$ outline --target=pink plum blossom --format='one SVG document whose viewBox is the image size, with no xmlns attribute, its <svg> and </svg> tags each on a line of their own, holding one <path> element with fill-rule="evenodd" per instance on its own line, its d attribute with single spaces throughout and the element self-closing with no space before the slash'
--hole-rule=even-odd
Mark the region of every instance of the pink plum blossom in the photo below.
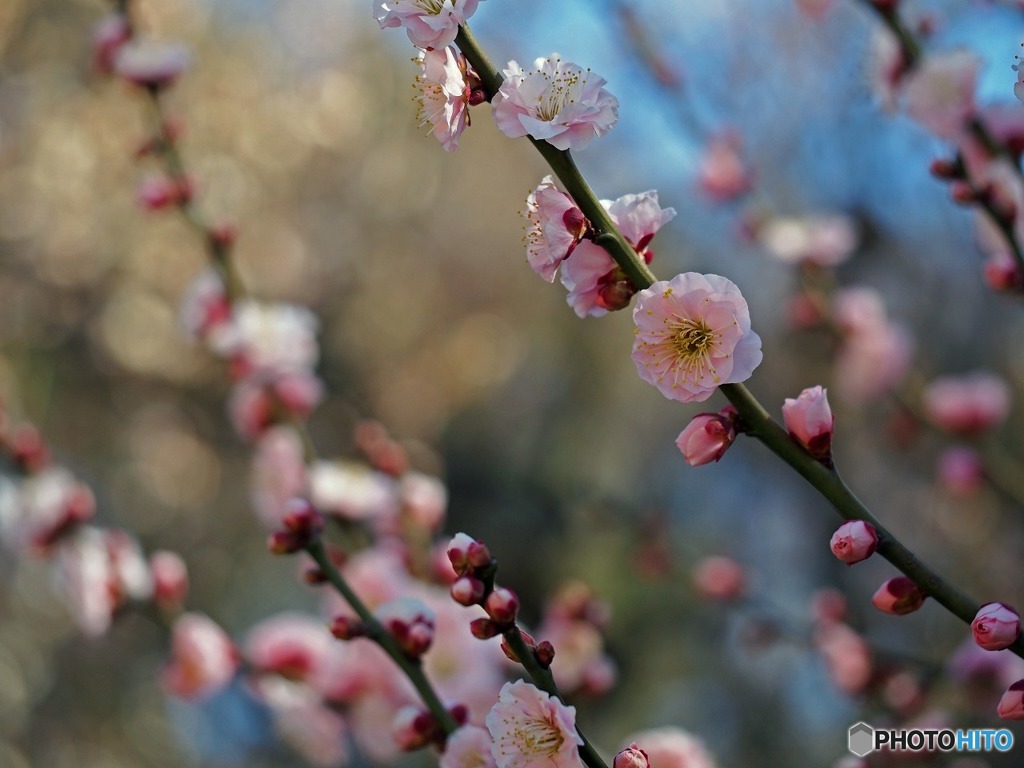
<svg viewBox="0 0 1024 768">
<path fill-rule="evenodd" d="M 738 598 L 744 593 L 746 586 L 746 577 L 744 568 L 734 559 L 723 556 L 708 556 L 700 560 L 695 566 L 692 573 L 692 579 L 697 592 L 703 597 L 719 600 L 730 600 Z"/>
<path fill-rule="evenodd" d="M 266 304 L 249 299 L 236 303 L 230 321 L 215 327 L 208 338 L 214 351 L 230 359 L 239 374 L 274 376 L 311 370 L 318 361 L 319 351 L 316 339 L 318 320 L 308 309 L 286 303 Z"/>
<path fill-rule="evenodd" d="M 440 768 L 497 768 L 491 749 L 491 735 L 483 728 L 471 725 L 466 725 L 456 730 L 446 741 L 444 751 L 440 758 L 439 763 Z"/>
<path fill-rule="evenodd" d="M 468 65 L 464 56 L 451 46 L 421 51 L 418 60 L 422 71 L 416 78 L 418 110 L 418 118 L 421 126 L 429 125 L 432 133 L 446 151 L 451 152 L 457 150 L 459 138 L 469 123 L 468 109 L 470 97 L 470 89 L 467 79 Z"/>
<path fill-rule="evenodd" d="M 1014 258 L 1006 250 L 998 250 L 991 253 L 987 258 L 983 267 L 983 276 L 987 285 L 994 290 L 1003 291 L 1020 290 L 1024 284 L 1024 274 Z"/>
<path fill-rule="evenodd" d="M 373 0 L 375 16 L 382 29 L 400 27 L 405 28 L 410 40 L 415 46 L 426 49 L 437 49 L 451 44 L 455 39 L 459 27 L 475 13 L 479 0 L 388 0 L 384 2 Z"/>
<path fill-rule="evenodd" d="M 857 520 L 847 522 L 840 526 L 832 536 L 830 544 L 833 554 L 840 560 L 849 565 L 863 561 L 873 554 L 878 544 L 878 535 L 873 525 L 865 521 Z"/>
<path fill-rule="evenodd" d="M 237 433 L 244 439 L 251 441 L 256 439 L 275 423 L 288 420 L 305 421 L 323 398 L 324 390 L 322 382 L 310 371 L 300 370 L 281 374 L 277 376 L 250 376 L 237 382 L 229 397 L 228 408 L 230 419 Z"/>
<path fill-rule="evenodd" d="M 311 764 L 320 768 L 334 768 L 348 763 L 349 751 L 346 738 L 348 731 L 344 718 L 338 713 L 325 706 L 319 693 L 305 685 L 282 677 L 266 676 L 254 682 L 254 690 L 271 711 L 275 731 L 281 740 L 293 748 Z"/>
<path fill-rule="evenodd" d="M 740 153 L 742 145 L 739 135 L 733 132 L 724 132 L 710 137 L 703 151 L 700 161 L 698 173 L 698 185 L 700 190 L 712 200 L 718 202 L 726 202 L 734 199 L 749 191 L 753 184 L 752 174 L 746 166 Z"/>
<path fill-rule="evenodd" d="M 690 272 L 679 275 L 669 281 L 660 281 L 640 293 L 632 315 L 638 329 L 632 355 L 640 377 L 657 388 L 668 398 L 685 402 L 698 402 L 708 399 L 719 385 L 746 380 L 762 359 L 760 336 L 751 330 L 748 306 L 736 285 L 724 277 Z"/>
<path fill-rule="evenodd" d="M 883 612 L 896 615 L 904 615 L 918 610 L 924 602 L 926 595 L 912 580 L 903 576 L 891 578 L 881 585 L 874 594 L 871 601 L 876 608 Z"/>
<path fill-rule="evenodd" d="M 977 644 L 983 649 L 993 651 L 1005 649 L 1014 643 L 1021 632 L 1021 622 L 1018 612 L 1004 603 L 995 602 L 986 604 L 981 607 L 971 625 L 972 633 Z"/>
<path fill-rule="evenodd" d="M 827 463 L 831 462 L 831 445 L 834 428 L 834 419 L 827 398 L 827 390 L 818 385 L 803 390 L 797 398 L 786 398 L 782 408 L 785 426 L 791 436 L 795 439 L 815 457 Z"/>
<path fill-rule="evenodd" d="M 314 683 L 324 676 L 337 655 L 344 652 L 344 647 L 334 640 L 324 623 L 311 615 L 294 612 L 286 612 L 269 617 L 251 628 L 244 645 L 243 654 L 250 667 L 259 672 L 269 672 L 291 680 Z"/>
<path fill-rule="evenodd" d="M 148 211 L 157 211 L 186 202 L 191 197 L 192 191 L 190 185 L 181 183 L 174 179 L 158 173 L 151 173 L 142 177 L 137 186 L 135 195 L 136 201 L 141 208 Z"/>
<path fill-rule="evenodd" d="M 869 682 L 872 674 L 873 666 L 870 649 L 864 638 L 847 625 L 840 622 L 829 622 L 816 627 L 814 631 L 814 643 L 824 662 L 830 677 L 835 685 L 841 690 L 852 695 L 862 692 Z"/>
<path fill-rule="evenodd" d="M 268 529 L 276 530 L 282 527 L 287 504 L 292 498 L 305 495 L 307 490 L 307 474 L 302 443 L 293 429 L 279 425 L 270 429 L 261 437 L 254 450 L 251 477 L 251 491 L 252 503 L 257 515 Z"/>
<path fill-rule="evenodd" d="M 229 321 L 231 314 L 231 306 L 226 295 L 222 278 L 211 267 L 200 271 L 187 288 L 180 304 L 179 315 L 180 325 L 191 338 L 204 339 L 213 328 Z"/>
<path fill-rule="evenodd" d="M 846 288 L 836 293 L 833 305 L 833 316 L 843 335 L 843 343 L 838 354 L 835 377 L 836 387 L 843 398 L 852 404 L 860 404 L 885 394 L 903 379 L 910 364 L 913 347 L 912 340 L 906 330 L 890 321 L 880 295 L 871 288 Z"/>
<path fill-rule="evenodd" d="M 570 196 L 557 189 L 551 175 L 546 175 L 539 186 L 531 192 L 526 201 L 526 208 L 523 214 L 529 224 L 526 238 L 528 263 L 535 272 L 548 282 L 553 282 L 559 265 L 571 254 L 585 233 L 589 225 L 586 218 Z"/>
<path fill-rule="evenodd" d="M 997 712 L 1000 718 L 1010 720 L 1024 720 L 1024 678 L 1010 685 L 1001 698 L 997 707 Z"/>
<path fill-rule="evenodd" d="M 418 472 L 406 472 L 398 482 L 398 494 L 404 520 L 414 525 L 421 530 L 433 533 L 441 528 L 445 519 L 448 500 L 448 492 L 443 482 L 438 478 Z"/>
<path fill-rule="evenodd" d="M 588 684 L 595 673 L 600 673 L 608 660 L 605 651 L 604 640 L 599 629 L 589 622 L 575 618 L 547 616 L 538 631 L 538 635 L 549 641 L 555 649 L 555 656 L 550 666 L 551 671 L 560 690 L 566 693 L 588 690 Z"/>
<path fill-rule="evenodd" d="M 184 46 L 179 44 L 161 43 L 146 41 L 127 43 L 121 46 L 114 58 L 114 70 L 120 77 L 137 86 L 156 89 L 169 87 L 185 71 L 191 60 L 191 52 Z"/>
<path fill-rule="evenodd" d="M 676 444 L 689 465 L 697 466 L 719 461 L 735 439 L 736 433 L 734 419 L 719 414 L 706 413 L 695 416 L 677 438 Z"/>
<path fill-rule="evenodd" d="M 612 768 L 650 768 L 650 763 L 646 752 L 635 742 L 631 742 L 627 747 L 619 751 L 613 759 Z"/>
<path fill-rule="evenodd" d="M 71 532 L 74 527 L 89 520 L 95 515 L 96 503 L 92 490 L 86 485 L 77 480 L 68 469 L 57 466 L 52 466 L 28 477 L 21 485 L 17 500 L 10 518 L 5 521 L 3 535 L 14 547 L 32 550 L 39 553 L 44 553 L 63 536 Z"/>
<path fill-rule="evenodd" d="M 309 467 L 309 479 L 312 502 L 325 514 L 352 521 L 366 521 L 395 518 L 399 509 L 399 487 L 393 478 L 359 463 L 351 462 L 318 460 Z"/>
<path fill-rule="evenodd" d="M 962 446 L 954 446 L 944 451 L 939 457 L 937 463 L 937 474 L 940 485 L 950 493 L 963 496 L 974 493 L 983 485 L 985 473 L 981 458 L 974 449 Z"/>
<path fill-rule="evenodd" d="M 237 650 L 222 628 L 208 617 L 197 613 L 185 613 L 176 620 L 171 632 L 171 660 L 164 670 L 163 683 L 166 689 L 173 694 L 188 699 L 203 698 L 213 694 L 228 684 L 234 676 L 238 662 Z"/>
<path fill-rule="evenodd" d="M 675 726 L 665 726 L 630 734 L 625 743 L 637 743 L 647 755 L 650 768 L 715 768 L 715 762 L 701 741 L 689 733 Z"/>
<path fill-rule="evenodd" d="M 538 140 L 544 140 L 561 150 L 577 150 L 585 148 L 594 138 L 605 134 L 614 126 L 618 116 L 618 100 L 604 88 L 606 80 L 563 59 L 556 53 L 546 58 L 535 59 L 533 71 L 526 71 L 515 61 L 510 61 L 504 72 L 505 79 L 499 91 L 492 99 L 493 114 L 499 130 L 507 136 L 516 138 L 528 135 Z"/>
<path fill-rule="evenodd" d="M 835 267 L 847 260 L 859 243 L 859 232 L 855 223 L 850 217 L 839 214 L 816 214 L 800 217 L 774 217 L 758 227 L 757 234 L 762 245 L 780 261 L 790 264 L 810 264 L 822 267 Z"/>
<path fill-rule="evenodd" d="M 967 122 L 975 113 L 975 88 L 981 61 L 975 54 L 965 51 L 956 51 L 948 54 L 927 57 L 906 77 L 905 90 L 908 114 L 938 137 L 950 140 L 958 138 L 964 132 Z"/>
<path fill-rule="evenodd" d="M 561 281 L 568 292 L 567 300 L 578 316 L 601 316 L 610 311 L 625 308 L 637 289 L 606 250 L 590 241 L 582 241 L 574 250 L 572 256 L 562 263 Z M 672 208 L 661 209 L 655 189 L 636 194 L 627 194 L 613 201 L 601 200 L 603 206 L 625 239 L 648 264 L 654 255 L 649 246 L 654 236 L 661 227 L 675 217 L 676 213 Z"/>
<path fill-rule="evenodd" d="M 153 580 L 153 599 L 158 606 L 167 610 L 179 610 L 183 604 L 188 591 L 189 584 L 187 568 L 183 559 L 177 553 L 165 550 L 151 552 L 149 565 Z"/>
<path fill-rule="evenodd" d="M 575 728 L 575 708 L 564 704 L 531 684 L 520 680 L 504 684 L 499 694 L 498 700 L 486 717 L 486 726 L 492 738 L 492 751 L 498 768 L 578 768 L 580 760 L 578 747 L 583 743 Z"/>
<path fill-rule="evenodd" d="M 1002 653 L 986 651 L 975 642 L 973 635 L 964 641 L 953 653 L 946 665 L 950 677 L 955 681 L 977 687 L 990 687 L 1004 688 L 1020 678 L 1024 673 L 1024 660 L 1012 653 Z"/>
<path fill-rule="evenodd" d="M 931 382 L 924 391 L 923 404 L 929 419 L 937 426 L 950 432 L 966 435 L 974 435 L 990 429 L 1005 420 L 1010 408 L 1010 390 L 1005 380 L 996 375 L 981 370 L 966 375 L 941 377 Z"/>
<path fill-rule="evenodd" d="M 114 61 L 121 48 L 131 39 L 132 33 L 130 25 L 124 15 L 120 13 L 112 12 L 104 16 L 93 26 L 92 35 L 93 57 L 93 69 L 100 74 L 111 74 L 114 70 Z"/>
</svg>

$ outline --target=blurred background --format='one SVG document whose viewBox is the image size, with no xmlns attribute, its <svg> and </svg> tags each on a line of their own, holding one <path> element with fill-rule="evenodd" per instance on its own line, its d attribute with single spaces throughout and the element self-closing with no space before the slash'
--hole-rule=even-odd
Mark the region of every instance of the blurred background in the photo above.
<svg viewBox="0 0 1024 768">
<path fill-rule="evenodd" d="M 580 723 L 608 754 L 636 729 L 673 723 L 700 736 L 722 765 L 830 766 L 844 754 L 846 727 L 899 709 L 883 685 L 851 695 L 837 687 L 813 641 L 808 605 L 815 591 L 833 586 L 850 599 L 849 624 L 866 637 L 881 668 L 891 660 L 921 694 L 900 717 L 926 716 L 940 706 L 954 726 L 996 725 L 992 694 L 973 710 L 939 669 L 969 634 L 958 620 L 931 603 L 905 620 L 880 614 L 867 599 L 895 570 L 878 558 L 847 570 L 826 546 L 838 520 L 825 502 L 758 444 L 741 440 L 716 466 L 686 467 L 673 441 L 692 415 L 725 405 L 717 395 L 706 408 L 669 402 L 635 376 L 629 313 L 582 321 L 525 265 L 521 208 L 547 168 L 528 144 L 503 138 L 480 106 L 456 153 L 448 155 L 414 121 L 412 52 L 402 32 L 380 32 L 363 0 L 138 0 L 140 34 L 189 44 L 194 64 L 168 97 L 204 211 L 238 222 L 238 267 L 254 295 L 307 305 L 321 318 L 321 374 L 330 392 L 309 427 L 324 455 L 349 456 L 358 419 L 377 418 L 409 449 L 416 467 L 442 476 L 450 492 L 447 532 L 464 530 L 489 543 L 530 618 L 555 586 L 571 577 L 587 581 L 612 608 L 607 643 L 621 676 L 610 695 L 578 702 Z M 556 51 L 604 76 L 621 103 L 618 127 L 576 158 L 601 198 L 654 188 L 679 214 L 654 241 L 656 275 L 693 270 L 725 274 L 744 290 L 766 358 L 747 384 L 770 410 L 812 384 L 835 387 L 834 341 L 827 333 L 793 330 L 789 308 L 799 275 L 751 233 L 752 221 L 841 213 L 858 234 L 853 256 L 834 271 L 836 284 L 872 286 L 914 339 L 913 365 L 924 379 L 985 368 L 1004 376 L 1016 397 L 1024 386 L 1024 314 L 1019 298 L 994 293 L 984 284 L 971 211 L 954 206 L 927 166 L 951 149 L 872 93 L 870 67 L 878 21 L 858 2 L 838 0 L 816 18 L 792 0 L 491 2 L 483 2 L 471 25 L 494 62 L 525 61 Z M 5 0 L 0 5 L 0 389 L 7 410 L 40 426 L 57 458 L 95 489 L 102 523 L 135 531 L 145 546 L 182 552 L 191 573 L 190 607 L 211 614 L 236 638 L 262 617 L 289 607 L 313 608 L 315 598 L 294 580 L 294 562 L 269 557 L 249 500 L 250 449 L 235 436 L 226 417 L 224 366 L 179 331 L 178 302 L 205 259 L 201 241 L 177 217 L 140 212 L 132 200 L 141 165 L 132 154 L 146 132 L 145 102 L 124 85 L 92 74 L 89 29 L 108 8 L 98 0 Z M 210 714 L 165 697 L 157 682 L 167 643 L 160 629 L 129 614 L 101 639 L 83 639 L 54 593 L 47 564 L 7 552 L 0 555 L 0 767 L 304 765 L 295 755 L 270 749 L 243 712 Z M 837 462 L 851 488 L 920 556 L 979 599 L 1024 603 L 1022 502 L 988 488 L 954 496 L 936 485 L 935 460 L 950 440 L 934 431 L 893 427 L 902 412 L 885 398 L 854 405 L 835 398 Z M 1015 108 L 1010 67 L 1024 33 L 1024 12 L 1012 2 L 906 2 L 908 17 L 930 24 L 929 51 L 967 45 L 985 60 L 978 101 Z M 689 574 L 707 554 L 729 554 L 745 566 L 750 600 L 729 606 L 700 599 Z M 726 133 L 738 142 L 751 189 L 723 200 L 700 185 L 707 142 Z M 1024 412 L 1017 406 L 991 439 L 1014 473 L 1024 454 Z"/>
</svg>

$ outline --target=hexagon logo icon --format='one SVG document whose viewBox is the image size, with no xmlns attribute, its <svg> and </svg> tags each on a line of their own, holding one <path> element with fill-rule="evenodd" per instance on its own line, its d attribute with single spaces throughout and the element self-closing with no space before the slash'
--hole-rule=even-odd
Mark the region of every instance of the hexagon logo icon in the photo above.
<svg viewBox="0 0 1024 768">
<path fill-rule="evenodd" d="M 874 751 L 874 729 L 869 725 L 863 722 L 858 722 L 849 728 L 848 733 L 848 750 L 854 755 L 858 757 L 864 757 Z"/>
</svg>

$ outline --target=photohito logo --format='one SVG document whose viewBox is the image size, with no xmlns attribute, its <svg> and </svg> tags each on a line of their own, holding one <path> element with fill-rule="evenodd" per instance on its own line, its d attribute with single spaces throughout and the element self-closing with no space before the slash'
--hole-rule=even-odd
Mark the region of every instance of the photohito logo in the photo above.
<svg viewBox="0 0 1024 768">
<path fill-rule="evenodd" d="M 992 751 L 1005 752 L 1011 749 L 1014 741 L 1012 732 L 1006 729 L 877 729 L 863 722 L 858 722 L 848 729 L 848 750 L 857 757 L 864 757 L 875 751 L 887 748 L 893 751 L 987 752 Z"/>
</svg>

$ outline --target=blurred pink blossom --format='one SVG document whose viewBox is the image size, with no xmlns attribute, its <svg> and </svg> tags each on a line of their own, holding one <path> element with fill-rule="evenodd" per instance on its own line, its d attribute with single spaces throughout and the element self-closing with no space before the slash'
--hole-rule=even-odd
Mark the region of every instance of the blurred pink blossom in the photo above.
<svg viewBox="0 0 1024 768">
<path fill-rule="evenodd" d="M 939 457 L 937 463 L 937 474 L 940 485 L 947 491 L 956 495 L 968 495 L 974 493 L 983 485 L 985 477 L 985 471 L 980 457 L 974 449 L 962 446 L 954 446 L 944 451 Z"/>
<path fill-rule="evenodd" d="M 262 375 L 270 376 L 311 371 L 318 361 L 319 350 L 316 338 L 318 320 L 308 309 L 285 303 L 262 303 L 247 299 L 236 303 L 229 322 L 220 324 L 213 328 L 209 336 L 210 346 L 219 354 L 232 360 L 238 376 Z"/>
<path fill-rule="evenodd" d="M 405 28 L 411 42 L 418 47 L 428 49 L 438 49 L 454 42 L 459 27 L 475 13 L 479 0 L 388 0 L 384 2 L 374 0 L 374 14 L 382 29 L 401 27 Z"/>
<path fill-rule="evenodd" d="M 650 768 L 714 768 L 715 762 L 700 739 L 676 726 L 664 726 L 631 734 L 626 740 L 627 743 L 635 743 L 647 754 Z"/>
<path fill-rule="evenodd" d="M 873 669 L 870 650 L 866 641 L 848 625 L 840 622 L 831 622 L 818 626 L 814 631 L 814 642 L 825 663 L 826 668 L 833 683 L 841 690 L 852 695 L 862 692 L 870 681 Z"/>
<path fill-rule="evenodd" d="M 188 48 L 178 44 L 143 41 L 126 43 L 120 47 L 114 58 L 114 71 L 118 75 L 134 85 L 154 89 L 169 87 L 185 70 L 191 62 L 192 55 Z"/>
<path fill-rule="evenodd" d="M 692 272 L 679 275 L 669 281 L 660 281 L 640 293 L 632 314 L 638 330 L 632 355 L 640 377 L 657 388 L 668 398 L 685 402 L 698 402 L 708 399 L 720 384 L 740 382 L 748 378 L 762 359 L 760 337 L 751 330 L 747 303 L 734 283 L 717 275 L 702 275 Z"/>
<path fill-rule="evenodd" d="M 908 114 L 938 137 L 949 140 L 955 140 L 966 130 L 968 120 L 975 114 L 975 86 L 982 61 L 974 54 L 967 51 L 956 51 L 942 55 L 931 55 L 922 59 L 921 63 L 908 74 L 904 86 Z"/>
<path fill-rule="evenodd" d="M 950 432 L 965 435 L 975 435 L 990 429 L 1005 420 L 1010 408 L 1011 392 L 1004 378 L 985 371 L 977 371 L 958 376 L 947 376 L 936 379 L 927 386 L 923 395 L 923 405 L 930 420 L 937 426 Z"/>
<path fill-rule="evenodd" d="M 293 429 L 283 426 L 268 429 L 259 440 L 253 453 L 251 476 L 251 494 L 253 507 L 257 515 L 268 529 L 275 530 L 282 528 L 287 502 L 294 497 L 305 496 L 307 489 L 307 474 L 302 443 Z"/>
<path fill-rule="evenodd" d="M 253 689 L 271 711 L 275 731 L 284 742 L 293 748 L 316 768 L 332 768 L 348 763 L 349 751 L 347 739 L 348 729 L 343 716 L 325 706 L 319 694 L 307 686 L 282 677 L 266 676 L 254 682 Z"/>
<path fill-rule="evenodd" d="M 439 763 L 440 768 L 497 768 L 491 749 L 491 735 L 483 728 L 471 725 L 467 725 L 460 728 L 450 735 L 446 741 L 444 751 L 440 758 Z"/>
<path fill-rule="evenodd" d="M 498 700 L 486 718 L 486 726 L 492 738 L 492 751 L 498 768 L 578 768 L 580 761 L 578 746 L 583 743 L 575 728 L 575 708 L 567 706 L 531 684 L 520 680 L 503 685 Z"/>
<path fill-rule="evenodd" d="M 122 13 L 112 12 L 104 16 L 94 24 L 92 31 L 93 61 L 93 67 L 96 72 L 102 74 L 111 74 L 114 70 L 114 61 L 121 48 L 131 39 L 132 33 L 130 25 Z"/>
<path fill-rule="evenodd" d="M 187 595 L 189 585 L 187 568 L 183 559 L 175 552 L 161 550 L 152 552 L 149 559 L 149 565 L 152 575 L 154 588 L 153 593 L 154 602 L 163 609 L 173 611 L 180 610 Z"/>
<path fill-rule="evenodd" d="M 778 217 L 769 219 L 758 227 L 757 234 L 762 245 L 780 261 L 790 264 L 811 264 L 823 267 L 835 267 L 847 260 L 858 245 L 860 236 L 856 224 L 850 217 L 840 214 L 815 214 L 801 217 Z"/>
<path fill-rule="evenodd" d="M 752 174 L 746 166 L 741 155 L 742 142 L 737 132 L 725 131 L 712 136 L 705 145 L 700 161 L 698 173 L 698 181 L 699 189 L 712 200 L 718 202 L 728 202 L 748 192 L 753 184 Z"/>
<path fill-rule="evenodd" d="M 527 136 L 547 141 L 559 150 L 582 150 L 595 138 L 611 130 L 618 118 L 618 100 L 604 88 L 606 81 L 595 74 L 561 58 L 555 53 L 548 57 L 535 59 L 533 71 L 526 71 L 515 61 L 510 61 L 503 73 L 505 78 L 500 90 L 492 99 L 494 117 L 500 131 L 511 138 Z"/>
<path fill-rule="evenodd" d="M 721 600 L 729 600 L 738 598 L 744 593 L 746 586 L 746 577 L 744 567 L 733 559 L 725 556 L 710 556 L 702 559 L 695 565 L 692 574 L 693 582 L 699 594 L 704 597 Z"/>
<path fill-rule="evenodd" d="M 215 693 L 227 685 L 233 679 L 238 663 L 238 654 L 234 645 L 221 627 L 205 615 L 194 613 L 185 613 L 176 620 L 171 631 L 171 658 L 164 670 L 162 680 L 165 688 L 172 694 L 189 699 L 204 698 Z"/>
</svg>

